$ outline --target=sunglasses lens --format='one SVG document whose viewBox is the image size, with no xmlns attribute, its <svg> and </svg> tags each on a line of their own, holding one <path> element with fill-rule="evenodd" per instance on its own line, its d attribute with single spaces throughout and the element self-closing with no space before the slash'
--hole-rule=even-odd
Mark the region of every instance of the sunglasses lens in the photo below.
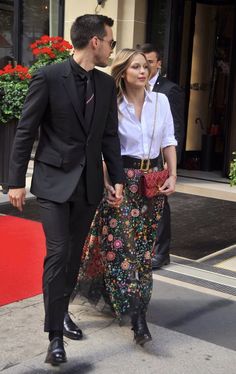
<svg viewBox="0 0 236 374">
<path fill-rule="evenodd" d="M 116 41 L 113 40 L 111 43 L 111 49 L 114 49 L 116 45 Z"/>
</svg>

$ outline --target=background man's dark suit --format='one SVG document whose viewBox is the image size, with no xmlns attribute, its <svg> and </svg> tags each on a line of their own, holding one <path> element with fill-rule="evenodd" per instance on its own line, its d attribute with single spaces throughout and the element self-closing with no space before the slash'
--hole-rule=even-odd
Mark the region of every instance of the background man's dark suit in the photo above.
<svg viewBox="0 0 236 374">
<path fill-rule="evenodd" d="M 25 187 L 25 176 L 32 146 L 40 124 L 41 126 L 39 143 L 35 157 L 35 164 L 31 188 L 31 192 L 39 198 L 43 224 L 46 235 L 48 252 L 55 250 L 53 242 L 57 241 L 58 263 L 48 255 L 44 264 L 44 295 L 46 316 L 45 321 L 45 331 L 56 331 L 61 329 L 65 311 L 68 307 L 69 298 L 75 284 L 79 267 L 82 248 L 97 206 L 102 197 L 103 191 L 103 172 L 101 154 L 104 157 L 112 183 L 123 183 L 123 172 L 118 135 L 116 93 L 114 81 L 110 76 L 94 68 L 93 76 L 95 95 L 94 113 L 90 124 L 86 123 L 80 106 L 81 100 L 78 96 L 70 61 L 68 60 L 62 63 L 43 68 L 32 80 L 21 118 L 17 129 L 10 168 L 9 185 L 15 188 Z M 70 251 L 68 255 L 68 237 L 70 237 Z"/>
<path fill-rule="evenodd" d="M 169 81 L 166 77 L 159 76 L 156 81 L 153 87 L 153 91 L 162 93 L 166 95 L 169 101 L 174 123 L 175 135 L 176 139 L 178 143 L 177 150 L 177 163 L 180 163 L 183 144 L 185 126 L 184 125 L 184 92 L 176 83 Z M 159 224 L 157 232 L 157 238 L 155 250 L 155 254 L 153 262 L 154 268 L 156 263 L 155 259 L 158 259 L 158 264 L 165 264 L 169 263 L 169 255 L 171 236 L 171 223 L 170 208 L 167 197 L 165 199 L 165 205 L 164 209 L 163 216 Z M 162 163 L 161 158 L 158 162 Z"/>
</svg>

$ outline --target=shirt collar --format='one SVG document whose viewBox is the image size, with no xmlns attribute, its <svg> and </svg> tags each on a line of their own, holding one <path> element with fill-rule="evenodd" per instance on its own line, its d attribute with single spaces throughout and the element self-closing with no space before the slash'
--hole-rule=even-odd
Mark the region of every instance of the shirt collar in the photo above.
<svg viewBox="0 0 236 374">
<path fill-rule="evenodd" d="M 119 103 L 119 108 L 121 111 L 127 107 L 132 106 L 134 105 L 130 103 L 129 103 L 126 97 L 124 95 L 123 98 L 120 104 Z M 145 95 L 144 104 L 147 101 L 153 102 L 154 101 L 154 97 L 156 94 L 157 93 L 153 94 L 153 92 L 149 91 L 148 92 L 145 88 Z"/>
<path fill-rule="evenodd" d="M 149 80 L 149 84 L 153 87 L 155 85 L 157 78 L 158 80 L 159 75 L 159 71 Z"/>
<path fill-rule="evenodd" d="M 88 72 L 84 69 L 77 63 L 75 61 L 73 58 L 73 56 L 70 57 L 70 61 L 71 67 L 73 72 L 77 75 L 83 80 L 86 78 L 87 80 L 89 76 L 91 79 L 93 72 L 93 70 L 91 70 Z"/>
</svg>

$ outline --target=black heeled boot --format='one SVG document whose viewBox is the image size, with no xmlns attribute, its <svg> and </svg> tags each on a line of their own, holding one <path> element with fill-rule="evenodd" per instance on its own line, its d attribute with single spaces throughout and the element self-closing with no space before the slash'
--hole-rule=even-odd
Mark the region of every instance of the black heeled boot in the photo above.
<svg viewBox="0 0 236 374">
<path fill-rule="evenodd" d="M 148 328 L 146 320 L 146 313 L 144 312 L 135 312 L 137 313 L 133 313 L 132 318 L 131 316 L 132 329 L 134 332 L 134 339 L 136 342 L 138 344 L 142 346 L 147 342 L 152 340 L 151 334 Z"/>
</svg>

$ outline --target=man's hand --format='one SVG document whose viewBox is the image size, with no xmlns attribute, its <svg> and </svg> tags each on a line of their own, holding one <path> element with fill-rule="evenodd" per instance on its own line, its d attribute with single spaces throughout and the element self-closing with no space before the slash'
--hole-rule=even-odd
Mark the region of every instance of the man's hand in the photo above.
<svg viewBox="0 0 236 374">
<path fill-rule="evenodd" d="M 160 187 L 159 191 L 163 194 L 167 196 L 175 192 L 176 178 L 176 176 L 172 175 L 170 175 L 168 179 L 165 182 L 162 187 Z"/>
<path fill-rule="evenodd" d="M 26 192 L 25 188 L 18 188 L 16 189 L 9 189 L 9 190 L 8 194 L 9 198 L 11 204 L 22 212 L 23 210 L 23 205 L 25 205 L 25 200 Z"/>
<path fill-rule="evenodd" d="M 118 201 L 124 200 L 123 199 L 123 184 L 115 184 L 115 196 Z"/>
<path fill-rule="evenodd" d="M 123 200 L 123 185 L 121 184 L 115 184 L 115 188 L 111 185 L 110 184 L 106 184 L 106 190 L 107 194 L 106 199 L 108 203 L 111 207 L 119 207 Z"/>
</svg>

